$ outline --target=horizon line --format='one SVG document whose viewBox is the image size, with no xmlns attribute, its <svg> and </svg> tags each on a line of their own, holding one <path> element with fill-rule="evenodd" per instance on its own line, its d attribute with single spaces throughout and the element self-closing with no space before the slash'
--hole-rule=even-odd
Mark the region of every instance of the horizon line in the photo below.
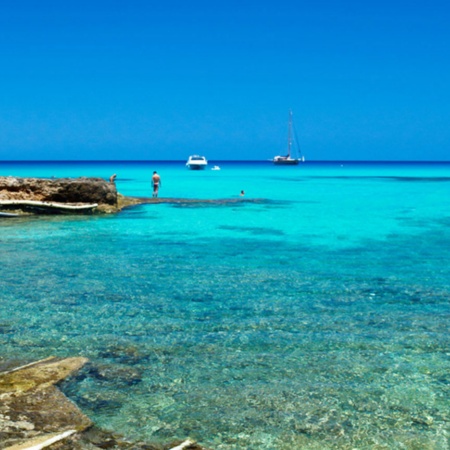
<svg viewBox="0 0 450 450">
<path fill-rule="evenodd" d="M 28 160 L 24 159 L 12 160 L 0 160 L 0 163 L 63 163 L 115 163 L 119 162 L 130 163 L 182 163 L 186 160 L 181 160 L 135 159 L 83 159 L 75 160 L 69 159 L 65 160 L 61 159 L 32 159 Z M 335 160 L 307 160 L 301 164 L 314 163 L 450 163 L 450 160 L 396 160 L 365 160 L 343 159 L 337 159 Z M 212 159 L 207 161 L 219 162 L 258 163 L 272 162 L 272 159 L 253 159 L 249 160 L 229 159 Z"/>
</svg>

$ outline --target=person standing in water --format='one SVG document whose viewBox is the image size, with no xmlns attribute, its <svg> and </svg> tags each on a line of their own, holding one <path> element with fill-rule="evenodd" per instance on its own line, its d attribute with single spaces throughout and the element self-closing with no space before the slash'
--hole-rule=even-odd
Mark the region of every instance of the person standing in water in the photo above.
<svg viewBox="0 0 450 450">
<path fill-rule="evenodd" d="M 153 193 L 153 197 L 157 197 L 158 195 L 159 188 L 161 185 L 161 179 L 157 171 L 154 171 L 153 174 L 152 179 Z"/>
</svg>

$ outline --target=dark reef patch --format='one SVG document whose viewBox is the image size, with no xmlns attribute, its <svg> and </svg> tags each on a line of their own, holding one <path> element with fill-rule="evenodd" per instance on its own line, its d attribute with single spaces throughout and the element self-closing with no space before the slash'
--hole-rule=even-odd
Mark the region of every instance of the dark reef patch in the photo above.
<svg viewBox="0 0 450 450">
<path fill-rule="evenodd" d="M 259 227 L 227 226 L 221 226 L 217 229 L 232 231 L 244 232 L 259 236 L 264 235 L 277 236 L 281 236 L 285 234 L 283 231 L 271 228 Z"/>
</svg>

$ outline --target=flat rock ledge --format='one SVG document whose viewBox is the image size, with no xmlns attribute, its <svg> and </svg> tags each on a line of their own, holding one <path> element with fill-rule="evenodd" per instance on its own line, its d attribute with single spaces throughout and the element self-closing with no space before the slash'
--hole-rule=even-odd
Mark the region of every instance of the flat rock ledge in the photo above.
<svg viewBox="0 0 450 450">
<path fill-rule="evenodd" d="M 265 199 L 246 199 L 240 198 L 218 199 L 201 199 L 130 197 L 124 196 L 117 192 L 116 185 L 101 178 L 70 178 L 48 179 L 34 178 L 0 177 L 0 218 L 34 215 L 66 214 L 105 214 L 116 213 L 130 206 L 145 204 L 169 204 L 178 207 L 226 206 L 245 203 L 264 203 Z"/>
<path fill-rule="evenodd" d="M 109 449 L 136 450 L 206 450 L 190 439 L 169 443 L 165 445 L 156 445 L 140 442 L 130 442 L 119 436 L 96 427 L 89 418 L 82 413 L 77 406 L 66 397 L 55 385 L 81 368 L 89 361 L 85 358 L 77 357 L 61 359 L 52 357 L 22 366 L 0 372 L 0 450 L 40 450 L 46 448 L 53 450 L 84 450 Z"/>
</svg>

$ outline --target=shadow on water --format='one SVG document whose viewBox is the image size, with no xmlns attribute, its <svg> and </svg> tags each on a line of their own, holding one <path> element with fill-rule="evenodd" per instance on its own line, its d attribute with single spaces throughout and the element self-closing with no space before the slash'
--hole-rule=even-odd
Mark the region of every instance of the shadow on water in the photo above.
<svg viewBox="0 0 450 450">
<path fill-rule="evenodd" d="M 282 201 L 267 199 L 252 198 L 246 199 L 239 198 L 237 199 L 210 199 L 206 200 L 198 199 L 161 199 L 160 203 L 167 204 L 176 208 L 196 208 L 219 207 L 243 207 L 249 205 L 278 206 L 286 206 L 293 203 L 289 201 Z"/>
</svg>

